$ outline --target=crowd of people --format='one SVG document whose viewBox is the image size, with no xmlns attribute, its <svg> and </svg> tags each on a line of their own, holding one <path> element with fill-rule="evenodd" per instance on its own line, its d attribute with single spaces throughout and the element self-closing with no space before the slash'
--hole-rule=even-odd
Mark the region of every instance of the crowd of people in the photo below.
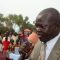
<svg viewBox="0 0 60 60">
<path fill-rule="evenodd" d="M 26 57 L 28 57 L 28 54 L 30 54 L 33 48 L 35 43 L 32 42 L 33 41 L 33 39 L 31 39 L 31 37 L 29 37 L 30 34 L 33 35 L 33 33 L 31 31 L 26 32 L 25 30 L 24 32 L 20 32 L 17 34 L 17 33 L 8 32 L 9 31 L 5 32 L 3 35 L 0 33 L 0 53 L 2 53 L 3 55 L 2 55 L 3 57 L 0 56 L 1 60 L 4 60 L 4 59 L 11 59 L 12 60 L 13 59 L 14 60 L 14 58 L 15 58 L 15 60 L 18 60 L 18 58 L 21 60 L 25 59 Z M 13 56 L 15 54 L 16 55 L 17 54 L 17 56 L 20 56 L 17 58 L 17 57 L 10 57 Z M 28 53 L 28 54 L 25 53 Z M 3 59 L 3 58 L 5 58 Z M 35 34 L 36 35 L 36 34 Z M 4 54 L 3 53 L 4 53 Z M 5 54 L 6 54 L 6 55 Z M 4 55 L 5 55 L 5 56 Z M 16 59 L 17 58 L 17 59 Z"/>
<path fill-rule="evenodd" d="M 60 60 L 60 15 L 59 11 L 54 8 L 49 8 L 45 9 L 39 13 L 36 19 L 35 25 L 36 27 L 36 33 L 34 32 L 30 32 L 32 31 L 28 32 L 24 31 L 19 33 L 20 34 L 11 33 L 13 34 L 6 32 L 8 33 L 3 34 L 5 35 L 3 37 L 0 33 L 0 59 L 3 60 L 9 60 L 7 59 L 14 60 L 27 60 L 25 59 L 30 60 Z M 14 55 L 14 59 L 13 57 Z"/>
</svg>

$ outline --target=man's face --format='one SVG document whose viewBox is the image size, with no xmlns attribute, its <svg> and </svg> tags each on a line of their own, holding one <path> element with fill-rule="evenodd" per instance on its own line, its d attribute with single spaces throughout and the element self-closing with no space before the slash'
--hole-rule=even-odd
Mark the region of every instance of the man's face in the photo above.
<svg viewBox="0 0 60 60">
<path fill-rule="evenodd" d="M 56 28 L 54 24 L 52 24 L 54 23 L 49 20 L 50 18 L 49 19 L 47 14 L 46 16 L 41 14 L 40 16 L 39 14 L 36 20 L 36 24 L 35 22 L 37 33 L 41 41 L 46 42 L 56 36 L 57 35 L 55 35 L 57 31 L 55 31 L 55 27 Z"/>
</svg>

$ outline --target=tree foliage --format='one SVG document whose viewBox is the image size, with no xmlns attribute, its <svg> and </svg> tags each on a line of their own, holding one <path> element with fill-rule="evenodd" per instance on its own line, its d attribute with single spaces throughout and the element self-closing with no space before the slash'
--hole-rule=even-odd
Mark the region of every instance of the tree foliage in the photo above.
<svg viewBox="0 0 60 60">
<path fill-rule="evenodd" d="M 9 14 L 9 15 L 4 17 L 4 15 L 0 13 L 0 31 L 3 30 L 1 31 L 5 30 L 3 31 L 9 30 L 13 30 L 13 25 L 16 24 L 18 25 L 20 29 L 22 29 L 29 28 L 33 30 L 35 27 L 28 21 L 29 19 L 27 15 L 25 18 L 20 14 L 20 15 L 13 14 Z M 16 28 L 16 27 L 15 26 L 15 28 Z"/>
</svg>

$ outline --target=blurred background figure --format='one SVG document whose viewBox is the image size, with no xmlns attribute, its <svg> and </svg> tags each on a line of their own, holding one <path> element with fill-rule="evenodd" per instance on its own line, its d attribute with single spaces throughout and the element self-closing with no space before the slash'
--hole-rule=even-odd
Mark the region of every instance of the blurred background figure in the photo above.
<svg viewBox="0 0 60 60">
<path fill-rule="evenodd" d="M 29 43 L 30 41 L 34 46 L 38 40 L 39 39 L 37 34 L 35 32 L 31 32 L 33 33 L 29 35 L 28 39 Z"/>
<path fill-rule="evenodd" d="M 3 46 L 3 51 L 7 52 L 9 49 L 10 42 L 8 40 L 8 36 L 7 38 L 6 36 L 5 41 L 2 42 Z"/>
<path fill-rule="evenodd" d="M 24 34 L 28 37 L 31 33 L 32 31 L 29 29 L 24 29 Z"/>
</svg>

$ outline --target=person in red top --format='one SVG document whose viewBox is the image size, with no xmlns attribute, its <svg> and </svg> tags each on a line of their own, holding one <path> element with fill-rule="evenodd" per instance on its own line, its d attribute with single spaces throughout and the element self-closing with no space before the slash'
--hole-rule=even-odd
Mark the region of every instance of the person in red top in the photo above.
<svg viewBox="0 0 60 60">
<path fill-rule="evenodd" d="M 6 36 L 5 41 L 1 42 L 3 43 L 3 48 L 4 46 L 3 50 L 5 51 L 8 51 L 10 42 L 8 40 L 8 36 L 7 38 Z"/>
</svg>

